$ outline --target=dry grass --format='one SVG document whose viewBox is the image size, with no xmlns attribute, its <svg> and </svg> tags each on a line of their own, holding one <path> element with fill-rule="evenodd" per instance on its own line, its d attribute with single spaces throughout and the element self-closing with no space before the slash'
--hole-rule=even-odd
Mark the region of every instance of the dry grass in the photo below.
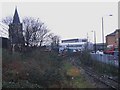
<svg viewBox="0 0 120 90">
<path fill-rule="evenodd" d="M 71 76 L 72 77 L 76 77 L 80 75 L 80 70 L 79 69 L 75 67 L 71 67 L 71 68 L 67 70 L 67 75 Z"/>
</svg>

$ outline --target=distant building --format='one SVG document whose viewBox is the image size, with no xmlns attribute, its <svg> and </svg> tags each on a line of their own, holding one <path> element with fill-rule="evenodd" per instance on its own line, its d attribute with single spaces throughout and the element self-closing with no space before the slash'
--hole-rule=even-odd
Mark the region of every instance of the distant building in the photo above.
<svg viewBox="0 0 120 90">
<path fill-rule="evenodd" d="M 0 23 L 0 37 L 9 38 L 9 33 L 8 32 L 9 26 L 1 22 Z"/>
<path fill-rule="evenodd" d="M 111 33 L 106 36 L 106 44 L 109 45 L 116 45 L 115 34 L 115 32 Z"/>
<path fill-rule="evenodd" d="M 9 27 L 5 24 L 1 22 L 0 23 L 0 48 L 6 48 L 7 50 L 8 46 L 8 31 Z"/>
<path fill-rule="evenodd" d="M 91 48 L 92 47 L 92 44 L 88 43 L 88 40 L 87 39 L 66 39 L 66 40 L 62 40 L 59 47 L 59 51 L 62 51 L 68 49 L 73 51 L 82 51 L 83 49 L 85 49 L 85 46 L 88 45 L 88 48 Z M 91 47 L 90 47 L 91 46 Z"/>
<path fill-rule="evenodd" d="M 117 29 L 116 32 L 115 36 L 116 42 L 117 48 L 119 44 L 120 33 L 120 29 Z"/>
<path fill-rule="evenodd" d="M 113 46 L 118 47 L 118 38 L 120 38 L 120 29 L 115 30 L 113 33 L 108 34 L 106 37 L 106 43 L 107 47 L 109 45 L 115 45 Z"/>
<path fill-rule="evenodd" d="M 13 17 L 13 21 L 9 26 L 9 35 L 10 47 L 13 52 L 14 50 L 17 51 L 21 51 L 23 46 L 24 46 L 24 41 L 23 32 L 23 28 L 22 23 L 20 23 L 19 15 L 18 14 L 17 9 L 16 7 L 15 12 Z"/>
</svg>

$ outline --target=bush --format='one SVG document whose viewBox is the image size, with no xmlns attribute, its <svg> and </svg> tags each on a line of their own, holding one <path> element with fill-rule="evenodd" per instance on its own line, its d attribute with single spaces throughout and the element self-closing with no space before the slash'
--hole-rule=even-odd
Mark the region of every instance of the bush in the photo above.
<svg viewBox="0 0 120 90">
<path fill-rule="evenodd" d="M 23 53 L 14 52 L 13 54 L 9 53 L 6 49 L 5 51 L 3 51 L 3 69 L 3 82 L 12 82 L 18 86 L 19 86 L 18 83 L 22 81 L 20 80 L 26 81 L 26 80 L 30 83 L 37 84 L 44 87 L 51 87 L 55 86 L 56 87 L 60 87 L 60 85 L 63 79 L 64 78 L 62 72 L 61 74 L 60 68 L 62 68 L 62 57 L 60 57 L 54 52 L 48 52 L 41 50 L 34 50 L 30 53 L 24 55 Z M 5 83 L 4 87 L 7 87 Z"/>
<path fill-rule="evenodd" d="M 67 88 L 74 87 L 70 84 L 71 82 L 71 77 L 78 77 L 80 73 L 78 69 L 75 67 L 67 60 L 70 56 L 68 54 L 68 57 L 64 57 L 58 56 L 58 54 L 56 52 L 52 51 L 51 52 L 42 50 L 40 49 L 35 49 L 30 52 L 25 54 L 24 53 L 14 52 L 12 55 L 9 51 L 5 50 L 3 52 L 3 72 L 3 87 L 28 87 L 33 88 L 31 87 L 38 87 L 34 85 L 38 84 L 37 85 L 44 88 Z M 88 64 L 87 61 L 87 59 L 90 59 L 90 56 L 88 55 L 85 56 L 84 52 L 83 54 L 77 54 L 79 58 L 80 55 L 81 61 L 80 59 L 79 61 L 78 57 L 76 61 L 79 63 L 80 61 L 85 63 Z M 22 81 L 29 82 L 29 84 L 25 83 Z M 82 55 L 83 58 L 81 58 Z M 67 78 L 70 77 L 69 79 Z M 33 84 L 33 86 L 31 85 Z M 9 83 L 10 82 L 12 83 Z M 32 86 L 29 86 L 30 85 Z"/>
</svg>

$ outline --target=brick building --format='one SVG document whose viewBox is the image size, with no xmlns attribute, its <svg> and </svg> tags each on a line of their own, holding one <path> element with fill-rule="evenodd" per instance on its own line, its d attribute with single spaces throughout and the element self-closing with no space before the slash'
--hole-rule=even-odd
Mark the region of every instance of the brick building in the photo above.
<svg viewBox="0 0 120 90">
<path fill-rule="evenodd" d="M 117 47 L 119 43 L 120 33 L 120 29 L 117 29 L 116 32 L 115 36 L 116 42 Z"/>
<path fill-rule="evenodd" d="M 109 45 L 115 45 L 113 46 L 118 47 L 118 38 L 120 38 L 120 29 L 116 29 L 113 33 L 108 34 L 106 37 L 106 44 Z"/>
</svg>

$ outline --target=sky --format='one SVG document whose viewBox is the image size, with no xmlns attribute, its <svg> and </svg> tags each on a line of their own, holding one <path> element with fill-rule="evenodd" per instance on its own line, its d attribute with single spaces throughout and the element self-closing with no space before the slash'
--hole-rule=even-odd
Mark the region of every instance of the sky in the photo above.
<svg viewBox="0 0 120 90">
<path fill-rule="evenodd" d="M 15 7 L 17 6 L 18 11 L 20 18 L 21 22 L 23 20 L 21 19 L 27 16 L 38 18 L 43 22 L 44 22 L 47 27 L 55 34 L 60 36 L 61 38 L 61 39 L 80 38 L 87 38 L 87 34 L 88 32 L 89 41 L 93 42 L 94 38 L 93 35 L 94 35 L 92 31 L 95 31 L 96 33 L 96 40 L 98 43 L 102 42 L 102 18 L 103 16 L 104 24 L 104 30 L 105 36 L 113 32 L 117 29 L 118 29 L 118 3 L 116 2 L 35 2 L 31 1 L 33 2 L 4 2 L 0 3 L 1 9 L 0 8 L 2 18 L 0 18 L 1 19 L 7 16 L 12 16 L 14 15 Z M 112 14 L 113 16 L 111 17 L 108 15 Z"/>
</svg>

